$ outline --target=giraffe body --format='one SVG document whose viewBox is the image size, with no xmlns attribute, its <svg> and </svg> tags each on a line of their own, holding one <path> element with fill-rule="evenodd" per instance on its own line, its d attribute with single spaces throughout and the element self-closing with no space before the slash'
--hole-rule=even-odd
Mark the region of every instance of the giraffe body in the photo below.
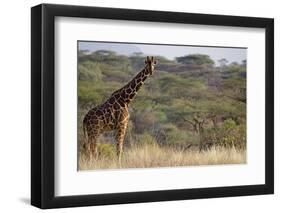
<svg viewBox="0 0 281 213">
<path fill-rule="evenodd" d="M 129 112 L 128 108 L 130 103 L 133 99 L 141 87 L 148 76 L 152 75 L 156 62 L 153 57 L 147 57 L 146 64 L 145 68 L 134 77 L 130 82 L 120 89 L 114 92 L 104 103 L 100 105 L 95 107 L 88 111 L 83 120 L 83 127 L 84 133 L 87 137 L 87 141 L 85 145 L 87 149 L 93 152 L 96 157 L 97 155 L 97 139 L 102 133 L 115 130 L 116 134 L 115 138 L 117 142 L 116 147 L 117 155 L 120 161 L 123 149 L 123 145 L 127 127 L 129 120 Z"/>
</svg>

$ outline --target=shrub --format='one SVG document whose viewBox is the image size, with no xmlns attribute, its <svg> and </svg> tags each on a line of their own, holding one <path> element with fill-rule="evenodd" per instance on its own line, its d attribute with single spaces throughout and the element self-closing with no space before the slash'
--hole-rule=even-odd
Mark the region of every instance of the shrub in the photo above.
<svg viewBox="0 0 281 213">
<path fill-rule="evenodd" d="M 162 124 L 155 133 L 156 135 L 157 141 L 159 144 L 171 146 L 176 146 L 183 147 L 188 144 L 193 143 L 198 143 L 198 136 L 195 135 L 188 131 L 180 129 L 175 125 L 171 123 L 167 123 L 169 124 Z"/>
<path fill-rule="evenodd" d="M 97 81 L 99 81 L 101 80 L 103 76 L 100 68 L 98 64 L 88 61 L 86 61 L 78 65 L 79 75 L 79 80 Z"/>
<path fill-rule="evenodd" d="M 151 131 L 152 128 L 153 130 L 154 125 L 156 122 L 156 118 L 153 112 L 149 111 L 139 111 L 134 115 L 132 119 L 133 119 L 134 123 L 135 131 L 137 133 L 143 133 L 147 131 L 147 132 Z"/>
<path fill-rule="evenodd" d="M 116 150 L 115 145 L 111 144 L 107 144 L 101 143 L 97 145 L 99 155 L 103 157 L 107 157 L 111 158 L 115 156 L 116 154 Z"/>
<path fill-rule="evenodd" d="M 246 125 L 244 124 L 237 125 L 232 119 L 228 119 L 224 121 L 224 123 L 220 127 L 208 129 L 205 130 L 202 136 L 202 143 L 208 143 L 210 142 L 218 144 L 225 147 L 233 147 L 243 149 L 247 148 L 246 147 Z"/>
</svg>

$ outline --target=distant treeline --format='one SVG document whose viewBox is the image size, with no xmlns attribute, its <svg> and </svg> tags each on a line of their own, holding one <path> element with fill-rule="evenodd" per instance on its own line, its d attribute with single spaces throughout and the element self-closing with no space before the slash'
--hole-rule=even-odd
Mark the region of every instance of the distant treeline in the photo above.
<svg viewBox="0 0 281 213">
<path fill-rule="evenodd" d="M 156 143 L 162 146 L 170 146 L 182 148 L 190 147 L 192 145 L 203 147 L 211 145 L 232 146 L 239 148 L 246 148 L 246 61 L 229 63 L 226 59 L 222 58 L 217 66 L 208 55 L 196 54 L 186 55 L 169 60 L 159 54 L 156 58 L 158 62 L 154 75 L 147 80 L 130 106 L 131 116 L 129 127 L 129 131 L 126 136 L 126 144 Z M 93 52 L 79 51 L 78 60 L 78 77 L 79 123 L 89 108 L 100 104 L 104 101 L 116 90 L 123 86 L 144 67 L 144 63 L 146 56 L 141 53 L 136 53 L 130 56 L 120 55 L 112 51 L 102 50 Z"/>
</svg>

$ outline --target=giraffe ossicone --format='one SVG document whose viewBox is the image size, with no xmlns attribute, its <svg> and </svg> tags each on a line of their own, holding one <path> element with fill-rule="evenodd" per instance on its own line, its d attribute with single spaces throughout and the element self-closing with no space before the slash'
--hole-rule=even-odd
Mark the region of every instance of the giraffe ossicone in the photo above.
<svg viewBox="0 0 281 213">
<path fill-rule="evenodd" d="M 95 107 L 88 111 L 83 120 L 83 130 L 86 137 L 86 141 L 85 145 L 86 149 L 92 152 L 97 157 L 97 142 L 98 138 L 102 133 L 115 130 L 117 135 L 115 136 L 116 142 L 116 150 L 119 160 L 121 159 L 121 155 L 123 151 L 123 145 L 127 127 L 129 120 L 129 112 L 128 107 L 131 102 L 147 78 L 152 75 L 155 69 L 156 61 L 154 57 L 146 57 L 145 63 L 145 67 L 129 82 L 125 86 L 118 90 L 112 93 L 112 95 L 102 104 Z"/>
</svg>

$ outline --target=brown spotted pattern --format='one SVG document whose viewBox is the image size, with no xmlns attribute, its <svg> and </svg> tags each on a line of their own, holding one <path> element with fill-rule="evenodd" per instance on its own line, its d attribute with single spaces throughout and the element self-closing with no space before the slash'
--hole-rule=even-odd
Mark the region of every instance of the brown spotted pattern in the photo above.
<svg viewBox="0 0 281 213">
<path fill-rule="evenodd" d="M 87 136 L 87 141 L 85 144 L 85 148 L 90 151 L 94 153 L 95 156 L 97 156 L 97 140 L 99 136 L 103 133 L 107 131 L 116 131 L 115 138 L 117 143 L 116 147 L 117 155 L 120 161 L 123 148 L 124 139 L 126 132 L 127 127 L 129 119 L 129 113 L 128 106 L 131 102 L 141 87 L 148 76 L 152 75 L 154 71 L 154 67 L 156 63 L 154 57 L 147 57 L 144 69 L 137 74 L 132 80 L 123 87 L 113 93 L 109 99 L 102 104 L 88 111 L 83 120 L 83 128 L 85 136 Z"/>
</svg>

